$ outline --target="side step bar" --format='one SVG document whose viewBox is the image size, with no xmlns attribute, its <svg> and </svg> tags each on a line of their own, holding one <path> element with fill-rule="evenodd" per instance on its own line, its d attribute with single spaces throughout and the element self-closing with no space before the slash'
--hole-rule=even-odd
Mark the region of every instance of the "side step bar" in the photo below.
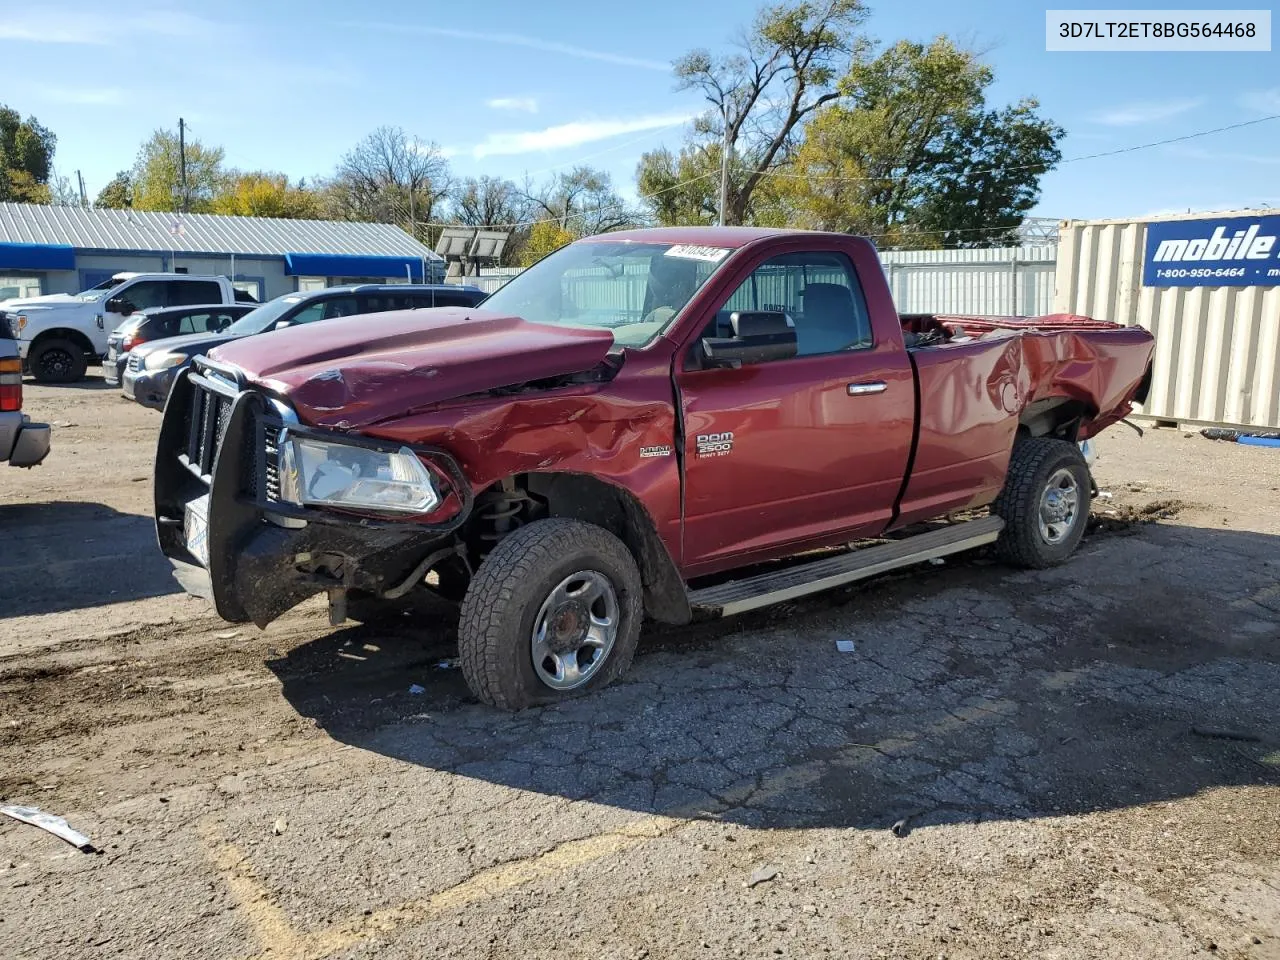
<svg viewBox="0 0 1280 960">
<path fill-rule="evenodd" d="M 1003 518 L 991 516 L 947 526 L 890 543 L 851 552 L 690 592 L 689 602 L 696 611 L 729 616 L 840 586 L 899 568 L 978 547 L 995 541 L 1004 527 Z"/>
</svg>

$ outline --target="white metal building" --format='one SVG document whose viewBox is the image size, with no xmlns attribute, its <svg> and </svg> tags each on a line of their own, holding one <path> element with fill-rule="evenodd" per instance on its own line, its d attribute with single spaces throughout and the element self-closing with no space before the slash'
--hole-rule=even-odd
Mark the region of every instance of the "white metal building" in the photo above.
<svg viewBox="0 0 1280 960">
<path fill-rule="evenodd" d="M 352 282 L 442 282 L 445 266 L 442 258 L 395 225 L 357 222 L 297 220 L 0 203 L 0 299 L 54 293 L 70 293 L 89 288 L 117 272 L 179 272 L 230 277 L 237 286 L 263 301 L 291 291 Z"/>
</svg>

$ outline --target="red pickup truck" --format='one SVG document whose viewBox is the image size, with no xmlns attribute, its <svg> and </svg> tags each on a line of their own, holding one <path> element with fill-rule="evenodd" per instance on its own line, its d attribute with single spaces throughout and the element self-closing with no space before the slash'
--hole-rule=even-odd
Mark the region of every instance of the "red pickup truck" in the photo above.
<svg viewBox="0 0 1280 960">
<path fill-rule="evenodd" d="M 679 624 L 703 613 L 733 614 L 988 543 L 1012 563 L 1039 568 L 1065 560 L 1085 531 L 1092 481 L 1077 444 L 1126 415 L 1147 390 L 1153 342 L 1147 331 L 1068 315 L 1019 320 L 897 315 L 873 245 L 852 236 L 746 228 L 676 228 L 613 233 L 577 241 L 517 276 L 478 307 L 391 312 L 267 334 L 221 347 L 178 380 L 165 412 L 154 473 L 158 539 L 187 590 L 210 599 L 226 620 L 264 625 L 309 595 L 327 590 L 333 622 L 406 606 L 429 591 L 459 604 L 459 658 L 468 685 L 486 703 L 515 709 L 596 690 L 624 673 L 633 657 L 643 617 Z"/>
</svg>

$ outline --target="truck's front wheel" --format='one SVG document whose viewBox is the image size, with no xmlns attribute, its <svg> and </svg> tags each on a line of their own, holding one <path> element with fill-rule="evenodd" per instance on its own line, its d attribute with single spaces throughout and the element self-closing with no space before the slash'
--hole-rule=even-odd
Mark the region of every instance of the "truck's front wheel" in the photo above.
<svg viewBox="0 0 1280 960">
<path fill-rule="evenodd" d="M 995 546 L 1004 560 L 1024 567 L 1043 568 L 1061 563 L 1074 551 L 1084 534 L 1089 515 L 1091 487 L 1089 469 L 1077 445 L 1063 440 L 1041 437 L 1021 440 L 1014 446 L 1004 488 L 993 505 L 993 511 L 1005 520 L 1006 526 Z"/>
<path fill-rule="evenodd" d="M 637 564 L 623 543 L 607 530 L 581 521 L 556 518 L 534 522 L 503 538 L 475 573 L 462 604 L 458 631 L 460 664 L 472 692 L 489 705 L 512 710 L 564 699 L 597 690 L 623 675 L 633 658 L 642 620 L 642 587 Z"/>
<path fill-rule="evenodd" d="M 42 340 L 33 345 L 28 362 L 30 370 L 37 381 L 44 383 L 67 383 L 76 382 L 84 377 L 87 365 L 84 350 L 71 340 L 53 337 Z"/>
</svg>

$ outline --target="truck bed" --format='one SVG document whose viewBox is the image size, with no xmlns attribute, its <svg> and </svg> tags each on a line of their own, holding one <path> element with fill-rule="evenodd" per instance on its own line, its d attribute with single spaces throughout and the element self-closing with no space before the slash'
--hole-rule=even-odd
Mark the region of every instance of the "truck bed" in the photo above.
<svg viewBox="0 0 1280 960">
<path fill-rule="evenodd" d="M 917 381 L 919 416 L 914 458 L 900 506 L 898 526 L 928 517 L 983 504 L 995 498 L 1003 483 L 1013 439 L 1024 412 L 1065 399 L 1078 405 L 1082 419 L 1079 436 L 1083 440 L 1127 415 L 1141 391 L 1154 345 L 1146 329 L 1064 314 L 1035 318 L 1008 318 L 908 315 L 901 319 Z M 957 463 L 957 450 L 969 454 Z"/>
</svg>

